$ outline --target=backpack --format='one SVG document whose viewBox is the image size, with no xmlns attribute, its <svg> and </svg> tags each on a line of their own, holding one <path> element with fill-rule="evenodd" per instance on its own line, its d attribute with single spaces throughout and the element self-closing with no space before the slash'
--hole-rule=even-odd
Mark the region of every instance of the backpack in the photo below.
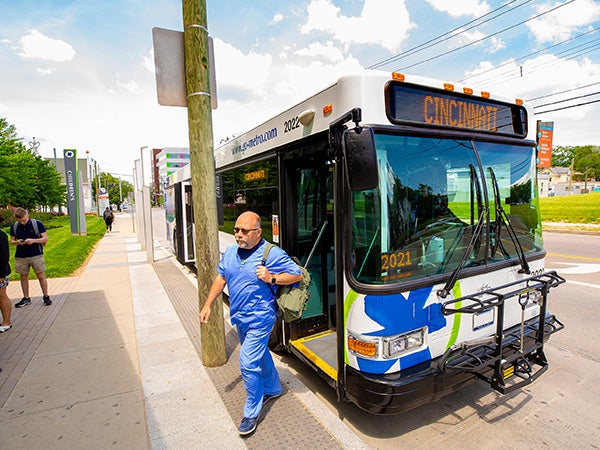
<svg viewBox="0 0 600 450">
<path fill-rule="evenodd" d="M 35 233 L 37 238 L 39 238 L 42 236 L 39 232 L 38 224 L 36 219 L 30 219 Z M 17 228 L 18 222 L 14 222 L 16 223 L 13 223 L 13 233 L 16 238 L 17 232 Z M 41 245 L 43 248 L 46 244 L 46 242 L 37 245 Z"/>
<path fill-rule="evenodd" d="M 301 318 L 303 312 L 306 307 L 310 294 L 309 288 L 311 280 L 310 273 L 294 258 L 292 258 L 299 268 L 302 274 L 302 279 L 298 282 L 291 285 L 284 285 L 280 286 L 275 295 L 278 306 L 283 314 L 283 318 L 285 322 L 290 322 Z M 269 243 L 265 248 L 261 265 L 265 266 L 268 254 L 275 244 Z"/>
</svg>

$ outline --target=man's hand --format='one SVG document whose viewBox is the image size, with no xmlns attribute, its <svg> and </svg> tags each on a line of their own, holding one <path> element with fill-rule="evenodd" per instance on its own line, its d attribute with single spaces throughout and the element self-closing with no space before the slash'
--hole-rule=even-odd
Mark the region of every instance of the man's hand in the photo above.
<svg viewBox="0 0 600 450">
<path fill-rule="evenodd" d="M 211 312 L 210 306 L 207 307 L 206 304 L 202 309 L 199 314 L 201 324 L 202 323 L 207 323 L 210 316 Z"/>
<path fill-rule="evenodd" d="M 272 274 L 269 273 L 266 267 L 261 265 L 257 267 L 256 272 L 258 279 L 267 283 L 270 283 L 272 278 Z"/>
</svg>

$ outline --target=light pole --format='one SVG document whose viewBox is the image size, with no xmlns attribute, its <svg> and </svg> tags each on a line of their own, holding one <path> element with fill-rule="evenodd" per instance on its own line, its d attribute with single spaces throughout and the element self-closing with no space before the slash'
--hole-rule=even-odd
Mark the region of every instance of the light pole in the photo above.
<svg viewBox="0 0 600 450">
<path fill-rule="evenodd" d="M 36 155 L 38 154 L 38 150 L 40 143 L 39 141 L 36 141 L 35 137 L 33 137 L 31 142 L 30 140 L 29 143 L 31 153 Z"/>
</svg>

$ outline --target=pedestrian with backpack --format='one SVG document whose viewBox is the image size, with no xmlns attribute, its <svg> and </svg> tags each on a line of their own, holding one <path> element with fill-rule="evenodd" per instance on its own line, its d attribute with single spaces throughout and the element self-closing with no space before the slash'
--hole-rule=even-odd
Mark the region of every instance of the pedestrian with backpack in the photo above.
<svg viewBox="0 0 600 450">
<path fill-rule="evenodd" d="M 112 224 L 114 220 L 114 214 L 112 210 L 108 207 L 107 206 L 103 214 L 103 218 L 105 222 L 107 232 L 112 232 Z"/>
<path fill-rule="evenodd" d="M 230 322 L 237 327 L 238 335 L 241 344 L 240 355 L 240 368 L 246 392 L 246 399 L 243 412 L 243 418 L 238 429 L 240 435 L 245 436 L 255 431 L 262 407 L 266 402 L 282 395 L 282 387 L 271 355 L 268 348 L 268 339 L 277 315 L 277 306 L 275 300 L 275 291 L 278 286 L 284 286 L 296 283 L 303 278 L 300 269 L 285 251 L 278 247 L 273 247 L 263 262 L 264 249 L 269 244 L 262 236 L 261 220 L 259 215 L 247 210 L 237 218 L 233 231 L 237 245 L 233 245 L 227 248 L 217 268 L 218 273 L 212 284 L 207 298 L 200 312 L 200 323 L 207 323 L 211 313 L 211 306 L 227 285 L 229 293 L 230 313 Z"/>
<path fill-rule="evenodd" d="M 43 248 L 48 240 L 48 236 L 44 224 L 40 221 L 30 218 L 27 211 L 20 207 L 16 207 L 13 213 L 16 221 L 10 229 L 11 243 L 16 246 L 15 259 L 15 271 L 20 275 L 20 282 L 23 294 L 23 298 L 14 305 L 18 308 L 31 304 L 31 300 L 29 294 L 29 273 L 31 268 L 33 268 L 43 294 L 43 303 L 47 306 L 53 304 L 48 293 L 48 284 L 45 275 L 46 267 L 43 254 Z"/>
</svg>

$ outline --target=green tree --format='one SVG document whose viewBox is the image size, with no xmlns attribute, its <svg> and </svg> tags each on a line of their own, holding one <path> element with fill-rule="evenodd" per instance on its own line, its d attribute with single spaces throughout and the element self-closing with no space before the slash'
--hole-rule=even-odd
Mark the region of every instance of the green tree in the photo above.
<svg viewBox="0 0 600 450">
<path fill-rule="evenodd" d="M 60 176 L 49 162 L 38 156 L 29 152 L 18 137 L 14 126 L 8 123 L 5 118 L 0 118 L 0 206 L 6 207 L 10 205 L 19 206 L 32 210 L 42 207 L 52 207 L 65 204 L 65 186 L 60 184 Z"/>
<path fill-rule="evenodd" d="M 100 172 L 99 176 L 100 178 L 100 187 L 106 189 L 109 195 L 109 203 L 117 205 L 120 207 L 121 199 L 126 199 L 129 193 L 133 193 L 133 185 L 125 180 L 121 180 L 109 173 L 104 172 Z M 97 199 L 98 176 L 97 174 L 93 179 L 92 188 L 92 196 Z"/>
<path fill-rule="evenodd" d="M 569 167 L 573 158 L 575 157 L 576 147 L 570 146 L 554 146 L 552 150 L 552 167 Z"/>
<path fill-rule="evenodd" d="M 574 160 L 574 171 L 578 173 L 574 175 L 574 179 L 579 180 L 589 179 L 592 178 L 598 180 L 600 179 L 600 147 L 588 145 L 589 146 L 576 147 L 576 150 Z"/>
<path fill-rule="evenodd" d="M 557 146 L 553 148 L 552 165 L 556 167 L 570 167 L 573 162 L 574 173 L 573 179 L 578 181 L 592 178 L 598 180 L 600 179 L 600 146 L 588 145 L 584 146 Z"/>
</svg>

